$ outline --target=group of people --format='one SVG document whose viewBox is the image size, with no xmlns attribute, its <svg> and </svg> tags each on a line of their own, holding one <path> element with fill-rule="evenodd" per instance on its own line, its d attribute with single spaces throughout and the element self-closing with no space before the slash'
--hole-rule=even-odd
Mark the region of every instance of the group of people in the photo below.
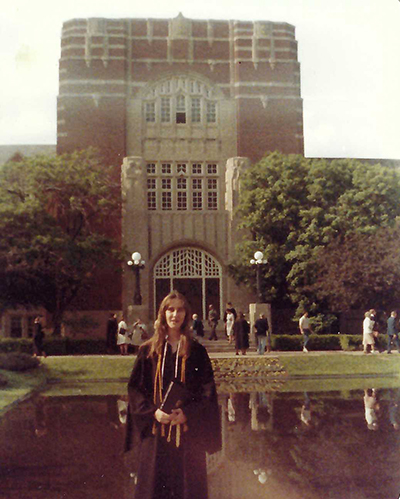
<svg viewBox="0 0 400 499">
<path fill-rule="evenodd" d="M 363 350 L 365 354 L 372 353 L 378 351 L 378 337 L 382 329 L 382 328 L 377 319 L 377 313 L 375 309 L 371 309 L 366 312 L 365 311 L 363 325 Z M 392 344 L 396 347 L 397 350 L 400 354 L 399 329 L 396 311 L 392 311 L 386 322 L 387 347 L 386 350 L 388 354 L 391 354 Z"/>
<path fill-rule="evenodd" d="M 249 346 L 250 330 L 250 326 L 243 312 L 237 312 L 231 302 L 228 302 L 223 317 L 225 334 L 229 344 L 234 344 L 237 356 L 240 352 L 245 356 Z M 254 326 L 257 343 L 257 350 L 260 355 L 271 352 L 271 333 L 268 321 L 264 314 L 261 313 Z M 211 341 L 218 339 L 216 330 L 219 320 L 219 316 L 217 311 L 212 304 L 209 307 L 207 321 L 210 328 L 210 335 L 208 339 Z M 205 334 L 204 331 L 204 326 L 197 314 L 193 314 L 192 330 L 197 338 L 203 338 Z"/>
<path fill-rule="evenodd" d="M 139 317 L 131 327 L 128 326 L 123 315 L 119 322 L 116 314 L 111 313 L 107 323 L 107 336 L 106 334 L 107 349 L 109 353 L 114 353 L 118 346 L 121 355 L 128 355 L 130 346 L 135 352 L 143 342 L 148 339 L 148 335 L 146 326 Z"/>
</svg>

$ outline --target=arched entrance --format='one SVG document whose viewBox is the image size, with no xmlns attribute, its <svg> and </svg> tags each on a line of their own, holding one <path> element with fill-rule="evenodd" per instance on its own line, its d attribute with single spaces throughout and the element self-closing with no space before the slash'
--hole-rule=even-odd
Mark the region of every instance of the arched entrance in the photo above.
<svg viewBox="0 0 400 499">
<path fill-rule="evenodd" d="M 154 310 L 157 311 L 162 300 L 169 292 L 175 289 L 185 295 L 189 302 L 193 313 L 197 313 L 202 320 L 206 319 L 208 307 L 212 303 L 220 314 L 221 307 L 222 287 L 222 268 L 218 261 L 205 251 L 197 248 L 186 247 L 173 250 L 162 257 L 156 264 L 154 268 Z"/>
</svg>

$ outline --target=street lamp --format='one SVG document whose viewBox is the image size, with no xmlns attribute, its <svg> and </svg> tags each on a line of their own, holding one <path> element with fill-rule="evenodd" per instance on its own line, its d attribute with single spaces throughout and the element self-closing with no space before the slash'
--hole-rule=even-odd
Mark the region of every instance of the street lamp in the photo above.
<svg viewBox="0 0 400 499">
<path fill-rule="evenodd" d="M 263 302 L 263 297 L 261 289 L 261 265 L 266 264 L 268 260 L 264 259 L 264 256 L 261 251 L 256 251 L 254 254 L 254 259 L 251 259 L 250 262 L 251 264 L 256 266 L 257 284 L 257 300 L 258 304 Z"/>
<path fill-rule="evenodd" d="M 144 268 L 145 264 L 145 261 L 141 259 L 141 254 L 138 252 L 134 252 L 131 256 L 132 260 L 128 260 L 127 264 L 131 267 L 135 274 L 135 289 L 133 301 L 134 305 L 142 305 L 142 299 L 140 287 L 140 270 Z"/>
</svg>

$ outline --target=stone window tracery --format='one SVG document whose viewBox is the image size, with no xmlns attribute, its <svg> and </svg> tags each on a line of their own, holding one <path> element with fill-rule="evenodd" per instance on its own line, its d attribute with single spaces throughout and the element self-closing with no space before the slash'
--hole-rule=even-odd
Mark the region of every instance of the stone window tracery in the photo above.
<svg viewBox="0 0 400 499">
<path fill-rule="evenodd" d="M 180 76 L 161 81 L 151 88 L 144 97 L 144 105 L 143 109 L 145 122 L 149 124 L 159 122 L 166 124 L 173 122 L 172 117 L 174 117 L 174 121 L 179 124 L 184 124 L 188 123 L 210 125 L 217 123 L 217 115 L 218 107 L 213 88 L 209 85 L 201 81 L 185 76 Z"/>
</svg>

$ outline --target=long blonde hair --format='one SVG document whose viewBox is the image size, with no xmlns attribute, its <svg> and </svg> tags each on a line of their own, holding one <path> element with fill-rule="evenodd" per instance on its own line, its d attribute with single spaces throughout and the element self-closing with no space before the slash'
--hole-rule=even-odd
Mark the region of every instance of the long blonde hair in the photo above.
<svg viewBox="0 0 400 499">
<path fill-rule="evenodd" d="M 161 355 L 163 346 L 168 333 L 168 326 L 166 320 L 166 311 L 170 305 L 171 301 L 178 298 L 183 304 L 185 311 L 185 317 L 181 327 L 181 342 L 179 350 L 179 356 L 187 358 L 190 353 L 190 348 L 192 340 L 190 328 L 191 314 L 190 307 L 184 295 L 175 290 L 171 292 L 163 299 L 159 308 L 157 319 L 155 322 L 155 331 L 153 337 L 144 344 L 150 346 L 148 357 L 156 355 Z"/>
</svg>

